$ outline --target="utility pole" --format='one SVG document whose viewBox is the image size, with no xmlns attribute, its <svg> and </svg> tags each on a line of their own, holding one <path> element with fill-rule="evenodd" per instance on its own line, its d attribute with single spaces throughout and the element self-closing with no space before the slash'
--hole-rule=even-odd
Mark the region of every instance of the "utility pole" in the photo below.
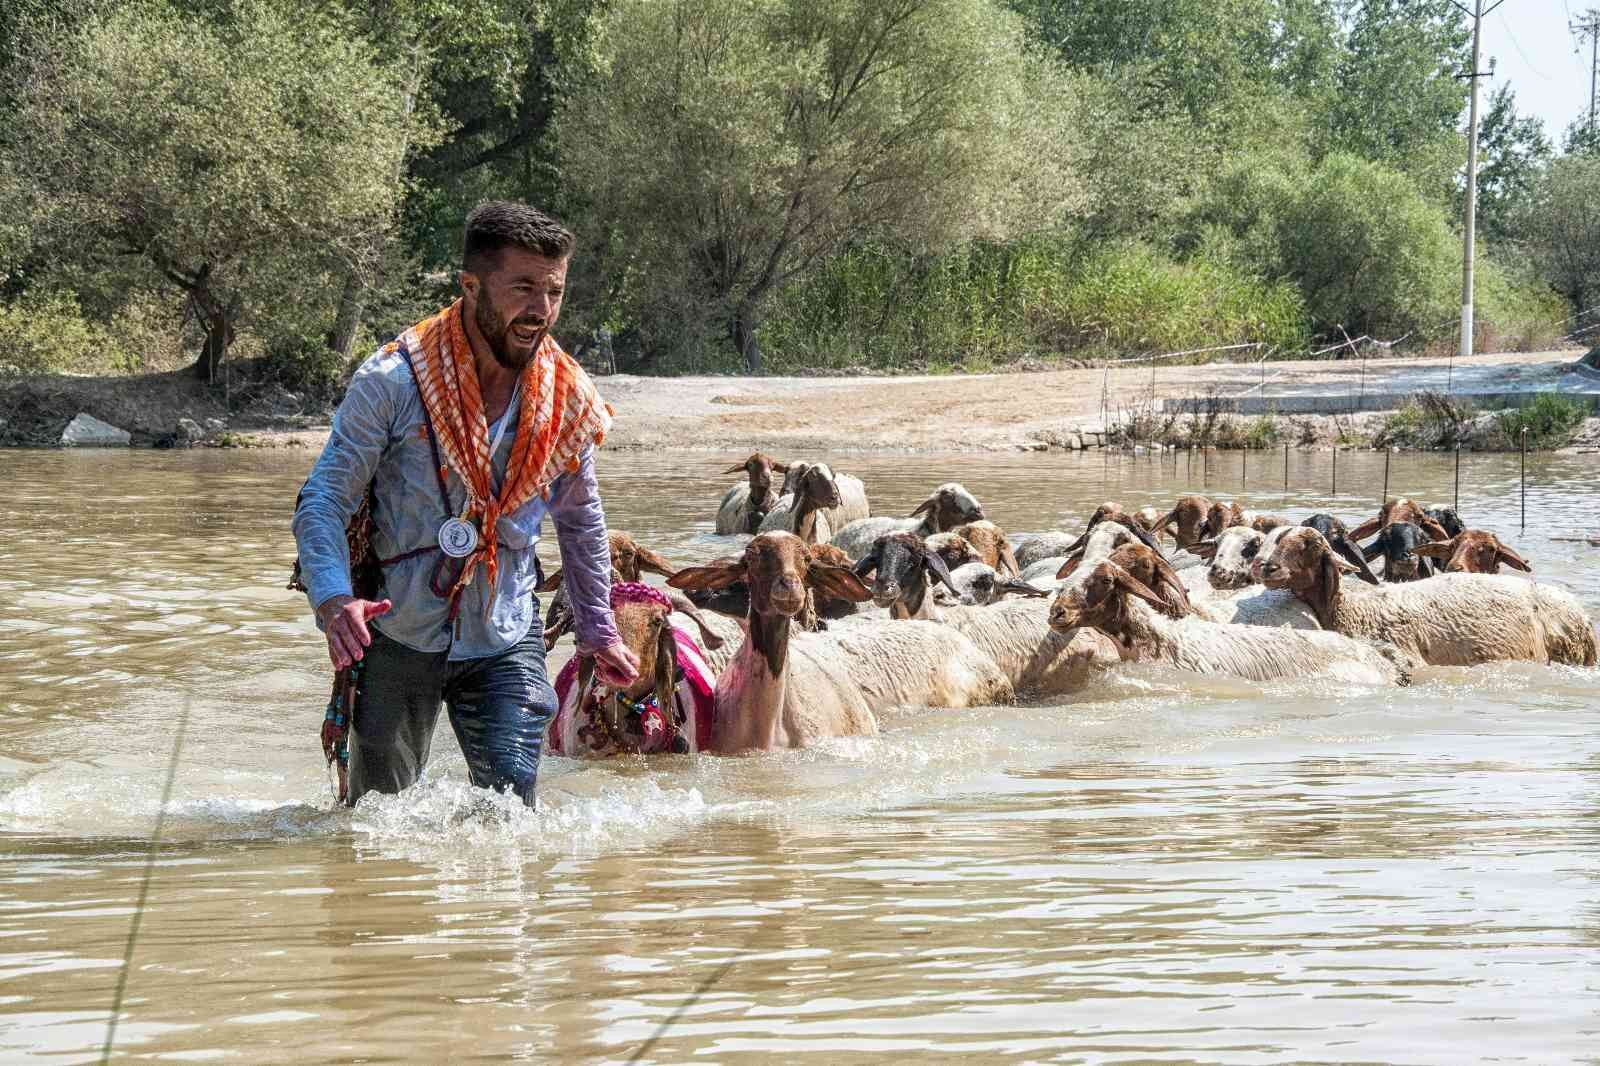
<svg viewBox="0 0 1600 1066">
<path fill-rule="evenodd" d="M 1587 36 L 1591 43 L 1591 94 L 1587 132 L 1592 143 L 1594 137 L 1596 112 L 1596 71 L 1600 69 L 1600 9 L 1591 8 L 1577 21 L 1569 24 L 1569 32 L 1573 33 L 1580 41 Z"/>
<path fill-rule="evenodd" d="M 1478 129 L 1479 125 L 1478 102 L 1478 79 L 1487 76 L 1480 68 L 1482 20 L 1506 1 L 1498 0 L 1485 11 L 1484 0 L 1474 0 L 1474 10 L 1469 10 L 1455 0 L 1451 3 L 1473 19 L 1473 42 L 1470 73 L 1456 76 L 1468 78 L 1470 85 L 1469 135 L 1467 171 L 1466 214 L 1464 232 L 1463 283 L 1459 355 L 1464 358 L 1472 355 L 1474 339 L 1474 256 L 1477 186 Z"/>
</svg>

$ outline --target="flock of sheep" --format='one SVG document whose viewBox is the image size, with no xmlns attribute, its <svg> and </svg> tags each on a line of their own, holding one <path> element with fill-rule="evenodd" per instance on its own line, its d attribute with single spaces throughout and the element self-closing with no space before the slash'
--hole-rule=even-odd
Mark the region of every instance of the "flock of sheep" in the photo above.
<svg viewBox="0 0 1600 1066">
<path fill-rule="evenodd" d="M 1191 494 L 1166 511 L 1105 503 L 1081 531 L 1008 534 L 986 518 L 980 502 L 958 483 L 940 485 L 907 517 L 873 517 L 863 482 L 820 463 L 781 463 L 759 453 L 733 469 L 747 476 L 725 494 L 715 522 L 718 533 L 753 535 L 741 554 L 681 570 L 619 531 L 610 535 L 615 579 L 636 582 L 647 569 L 668 578 L 670 605 L 649 599 L 617 603 L 618 629 L 642 659 L 641 679 L 626 693 L 585 692 L 616 737 L 631 735 L 628 711 L 648 698 L 672 699 L 674 634 L 694 635 L 716 677 L 707 751 L 726 753 L 803 746 L 827 737 L 874 734 L 879 710 L 900 706 L 956 708 L 1071 692 L 1121 661 L 1158 661 L 1182 670 L 1260 680 L 1320 676 L 1367 685 L 1407 684 L 1414 668 L 1514 660 L 1596 666 L 1596 633 L 1580 603 L 1559 587 L 1496 573 L 1503 566 L 1528 573 L 1530 566 L 1489 532 L 1464 528 L 1454 512 L 1395 499 L 1353 530 L 1326 513 L 1298 523 Z M 553 645 L 571 622 L 559 590 L 547 620 L 546 640 Z M 1383 579 L 1368 565 L 1382 557 Z M 681 700 L 678 720 L 695 709 Z"/>
</svg>

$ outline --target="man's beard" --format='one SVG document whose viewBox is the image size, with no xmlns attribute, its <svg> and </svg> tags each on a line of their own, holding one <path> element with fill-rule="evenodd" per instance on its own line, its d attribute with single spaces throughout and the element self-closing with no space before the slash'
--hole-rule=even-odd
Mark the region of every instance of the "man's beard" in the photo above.
<svg viewBox="0 0 1600 1066">
<path fill-rule="evenodd" d="M 474 321 L 490 350 L 492 356 L 501 367 L 513 371 L 521 371 L 531 362 L 544 337 L 544 323 L 535 318 L 524 318 L 508 324 L 491 305 L 485 293 L 476 303 Z M 531 326 L 540 330 L 531 347 L 524 352 L 512 351 L 509 330 L 516 325 Z"/>
</svg>

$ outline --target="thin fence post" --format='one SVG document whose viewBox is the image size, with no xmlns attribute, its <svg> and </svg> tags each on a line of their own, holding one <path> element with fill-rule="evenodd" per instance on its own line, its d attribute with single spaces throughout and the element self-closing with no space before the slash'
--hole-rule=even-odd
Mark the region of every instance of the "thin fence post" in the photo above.
<svg viewBox="0 0 1600 1066">
<path fill-rule="evenodd" d="M 1290 445 L 1286 443 L 1284 446 L 1284 476 L 1283 480 L 1284 492 L 1287 493 L 1289 486 L 1289 467 Z"/>
<path fill-rule="evenodd" d="M 1333 449 L 1332 464 L 1332 482 L 1331 495 L 1337 496 L 1337 464 L 1338 448 L 1336 444 Z"/>
<path fill-rule="evenodd" d="M 1247 484 L 1248 447 L 1241 448 L 1241 490 L 1243 490 Z"/>
<path fill-rule="evenodd" d="M 1460 460 L 1461 462 L 1461 449 L 1458 442 L 1455 448 L 1454 500 L 1452 507 L 1459 512 Z"/>
<path fill-rule="evenodd" d="M 1390 466 L 1392 454 L 1392 449 L 1385 448 L 1385 467 L 1383 487 L 1383 492 L 1379 499 L 1380 506 L 1388 500 L 1389 495 Z"/>
<path fill-rule="evenodd" d="M 1526 467 L 1527 445 L 1527 429 L 1525 425 L 1521 431 L 1521 529 L 1525 534 L 1526 526 Z"/>
</svg>

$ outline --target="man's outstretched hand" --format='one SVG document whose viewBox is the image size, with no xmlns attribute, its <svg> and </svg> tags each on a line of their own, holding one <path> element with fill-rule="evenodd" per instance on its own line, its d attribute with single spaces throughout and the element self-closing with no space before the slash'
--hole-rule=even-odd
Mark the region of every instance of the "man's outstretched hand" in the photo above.
<svg viewBox="0 0 1600 1066">
<path fill-rule="evenodd" d="M 372 641 L 367 621 L 389 612 L 393 604 L 389 600 L 377 601 L 364 600 L 345 595 L 337 595 L 330 598 L 318 606 L 316 614 L 323 625 L 331 661 L 336 669 L 345 669 L 363 658 L 365 649 Z"/>
<path fill-rule="evenodd" d="M 622 688 L 632 684 L 639 677 L 639 661 L 635 653 L 624 644 L 617 642 L 596 653 L 594 657 L 597 677 L 611 688 Z"/>
</svg>

